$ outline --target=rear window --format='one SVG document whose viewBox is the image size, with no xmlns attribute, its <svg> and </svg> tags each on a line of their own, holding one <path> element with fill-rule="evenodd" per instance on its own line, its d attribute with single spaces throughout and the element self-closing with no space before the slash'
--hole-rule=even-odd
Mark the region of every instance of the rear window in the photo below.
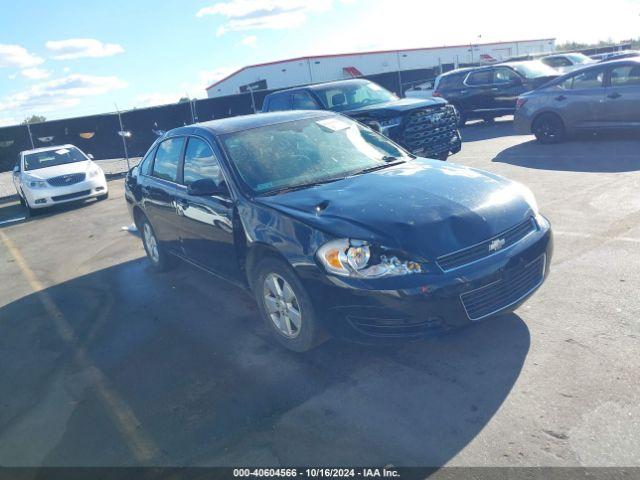
<svg viewBox="0 0 640 480">
<path fill-rule="evenodd" d="M 443 76 L 436 80 L 435 89 L 438 90 L 452 89 L 460 86 L 465 75 L 463 74 L 452 74 Z"/>
</svg>

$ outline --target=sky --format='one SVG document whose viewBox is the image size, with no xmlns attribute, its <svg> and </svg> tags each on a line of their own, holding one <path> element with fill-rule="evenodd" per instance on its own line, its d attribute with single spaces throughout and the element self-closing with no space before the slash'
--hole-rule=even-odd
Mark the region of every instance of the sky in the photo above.
<svg viewBox="0 0 640 480">
<path fill-rule="evenodd" d="M 608 0 L 605 8 L 597 2 L 550 0 L 523 2 L 487 0 L 437 2 L 427 0 L 73 0 L 0 0 L 7 5 L 0 20 L 0 126 L 16 124 L 34 113 L 52 119 L 94 114 L 149 106 L 174 102 L 182 96 L 206 98 L 205 86 L 245 65 L 306 55 L 544 38 L 556 38 L 558 42 L 570 41 L 595 42 L 602 40 L 619 41 L 640 36 L 640 0 Z"/>
</svg>

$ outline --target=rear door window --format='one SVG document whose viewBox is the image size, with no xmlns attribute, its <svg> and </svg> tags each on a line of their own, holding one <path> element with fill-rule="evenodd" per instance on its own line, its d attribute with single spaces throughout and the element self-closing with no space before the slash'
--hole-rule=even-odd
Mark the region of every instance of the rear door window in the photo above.
<svg viewBox="0 0 640 480">
<path fill-rule="evenodd" d="M 185 140 L 184 137 L 176 137 L 164 141 L 158 146 L 153 167 L 153 176 L 159 178 L 173 182 L 177 182 L 178 178 L 178 167 Z"/>
<path fill-rule="evenodd" d="M 276 94 L 269 99 L 268 107 L 268 111 L 283 111 L 291 109 L 290 98 L 290 93 L 284 93 L 282 94 Z"/>
<path fill-rule="evenodd" d="M 466 83 L 471 86 L 475 86 L 486 85 L 491 84 L 492 80 L 492 70 L 485 70 L 477 72 L 471 73 L 467 78 Z"/>
<path fill-rule="evenodd" d="M 618 67 L 612 69 L 611 74 L 611 87 L 640 86 L 640 65 L 626 65 Z"/>
<path fill-rule="evenodd" d="M 604 85 L 604 69 L 593 69 L 573 75 L 560 83 L 559 86 L 564 89 L 568 90 L 589 89 L 603 87 Z"/>
<path fill-rule="evenodd" d="M 315 110 L 320 109 L 318 105 L 308 92 L 304 91 L 300 91 L 292 94 L 291 100 L 293 109 L 302 110 Z"/>
<path fill-rule="evenodd" d="M 516 81 L 519 77 L 517 73 L 512 70 L 508 68 L 497 68 L 494 72 L 493 82 L 497 84 L 505 84 L 510 83 Z"/>
</svg>

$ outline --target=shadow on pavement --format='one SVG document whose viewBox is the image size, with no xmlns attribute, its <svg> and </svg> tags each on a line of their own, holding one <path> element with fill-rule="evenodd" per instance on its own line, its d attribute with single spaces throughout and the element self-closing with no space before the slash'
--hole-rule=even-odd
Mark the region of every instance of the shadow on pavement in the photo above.
<svg viewBox="0 0 640 480">
<path fill-rule="evenodd" d="M 582 134 L 574 136 L 564 143 L 552 145 L 544 145 L 534 140 L 512 146 L 500 152 L 492 161 L 505 163 L 535 169 L 586 172 L 626 172 L 640 170 L 640 135 L 636 132 L 607 132 L 598 134 Z"/>
<path fill-rule="evenodd" d="M 28 221 L 37 221 L 38 219 L 53 216 L 63 212 L 73 211 L 78 209 L 85 208 L 90 205 L 99 201 L 95 199 L 89 199 L 52 206 L 38 211 L 35 216 L 30 217 L 26 207 L 22 206 L 17 200 L 13 202 L 9 203 L 0 204 L 0 228 Z"/>
<path fill-rule="evenodd" d="M 472 142 L 492 139 L 501 137 L 514 136 L 516 135 L 513 125 L 513 117 L 511 116 L 497 118 L 493 124 L 487 124 L 481 120 L 468 122 L 460 131 L 464 143 L 465 142 Z"/>
<path fill-rule="evenodd" d="M 304 355 L 287 352 L 272 342 L 259 319 L 253 300 L 244 292 L 184 265 L 166 274 L 151 273 L 146 259 L 138 259 L 65 282 L 0 307 L 0 364 L 12 366 L 0 370 L 0 465 L 129 465 L 137 463 L 113 420 L 114 416 L 73 358 L 73 349 L 84 348 L 91 363 L 101 371 L 109 385 L 135 413 L 141 428 L 157 447 L 154 465 L 408 465 L 439 466 L 450 460 L 482 430 L 505 400 L 521 371 L 530 344 L 529 331 L 521 319 L 513 314 L 474 324 L 462 331 L 418 342 L 383 348 L 355 345 L 333 340 Z M 73 333 L 71 341 L 63 341 L 47 310 L 43 295 L 55 304 Z"/>
</svg>

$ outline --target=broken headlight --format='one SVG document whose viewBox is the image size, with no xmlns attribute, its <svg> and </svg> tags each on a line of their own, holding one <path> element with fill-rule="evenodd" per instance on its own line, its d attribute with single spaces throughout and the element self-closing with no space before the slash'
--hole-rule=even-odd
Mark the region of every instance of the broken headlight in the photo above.
<svg viewBox="0 0 640 480">
<path fill-rule="evenodd" d="M 392 252 L 371 245 L 364 241 L 344 239 L 339 239 L 327 243 L 318 249 L 316 256 L 328 272 L 342 276 L 366 278 L 375 278 L 413 274 L 423 272 L 423 266 L 418 262 L 406 259 Z"/>
</svg>

